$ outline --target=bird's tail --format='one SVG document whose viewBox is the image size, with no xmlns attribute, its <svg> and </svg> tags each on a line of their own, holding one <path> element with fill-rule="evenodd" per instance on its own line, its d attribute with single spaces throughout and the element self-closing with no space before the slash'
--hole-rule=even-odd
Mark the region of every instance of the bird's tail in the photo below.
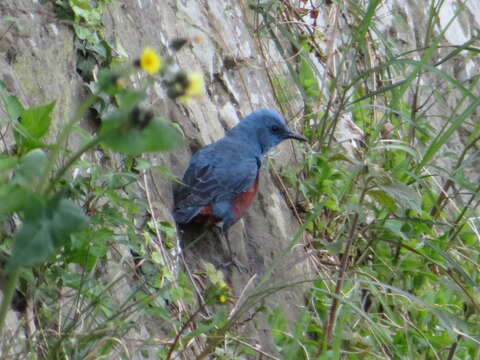
<svg viewBox="0 0 480 360">
<path fill-rule="evenodd" d="M 182 224 L 190 222 L 200 211 L 201 207 L 196 206 L 194 207 L 190 207 L 178 208 L 174 209 L 173 216 L 175 221 L 178 223 Z"/>
</svg>

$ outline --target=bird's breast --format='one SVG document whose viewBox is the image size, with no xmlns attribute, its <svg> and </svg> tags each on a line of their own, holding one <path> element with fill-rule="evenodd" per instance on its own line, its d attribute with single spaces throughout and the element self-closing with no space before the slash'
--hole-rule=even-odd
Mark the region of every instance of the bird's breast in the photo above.
<svg viewBox="0 0 480 360">
<path fill-rule="evenodd" d="M 259 177 L 258 175 L 253 185 L 253 186 L 246 191 L 240 193 L 234 197 L 231 203 L 232 208 L 234 215 L 235 222 L 245 215 L 249 208 L 253 202 L 258 191 L 259 183 Z M 198 222 L 209 224 L 218 223 L 224 220 L 214 214 L 213 208 L 211 204 L 208 204 L 203 207 L 198 214 L 195 219 Z"/>
<path fill-rule="evenodd" d="M 203 207 L 195 218 L 196 221 L 201 223 L 208 224 L 213 224 L 221 222 L 223 220 L 218 217 L 214 215 L 212 205 L 210 204 Z"/>
<path fill-rule="evenodd" d="M 258 191 L 259 181 L 259 175 L 257 177 L 254 184 L 251 188 L 246 191 L 239 194 L 233 199 L 233 209 L 235 216 L 236 221 L 245 215 L 245 214 L 253 202 Z"/>
</svg>

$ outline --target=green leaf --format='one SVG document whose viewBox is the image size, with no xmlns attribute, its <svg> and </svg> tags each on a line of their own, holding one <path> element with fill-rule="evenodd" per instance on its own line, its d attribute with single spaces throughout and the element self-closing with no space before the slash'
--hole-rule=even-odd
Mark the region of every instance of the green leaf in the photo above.
<svg viewBox="0 0 480 360">
<path fill-rule="evenodd" d="M 112 126 L 108 126 L 102 127 L 101 135 L 103 134 L 106 138 L 103 143 L 113 150 L 129 155 L 137 155 L 144 152 L 165 151 L 181 146 L 183 143 L 183 139 L 179 132 L 170 124 L 166 121 L 158 117 L 151 120 L 147 126 L 143 129 L 131 126 L 117 129 L 111 131 Z"/>
<path fill-rule="evenodd" d="M 403 225 L 404 225 L 402 221 L 396 220 L 387 220 L 386 222 L 385 220 L 384 228 L 389 230 L 394 234 L 398 236 L 404 240 L 409 240 L 409 238 L 402 230 Z"/>
<path fill-rule="evenodd" d="M 324 201 L 324 206 L 329 209 L 333 211 L 340 211 L 340 207 L 339 206 L 338 201 L 335 196 L 331 196 Z"/>
<path fill-rule="evenodd" d="M 31 205 L 33 194 L 27 189 L 15 184 L 5 184 L 0 186 L 0 216 L 7 215 L 20 211 L 24 209 L 26 205 Z"/>
<path fill-rule="evenodd" d="M 47 205 L 39 201 L 32 201 L 30 198 L 30 208 L 26 210 L 21 228 L 14 236 L 14 240 L 11 258 L 8 265 L 10 269 L 22 266 L 29 266 L 47 261 L 55 252 L 61 246 L 63 246 L 72 233 L 79 230 L 87 225 L 88 219 L 80 207 L 68 199 L 63 198 L 59 200 L 54 201 Z"/>
<path fill-rule="evenodd" d="M 382 205 L 386 207 L 389 211 L 396 211 L 398 208 L 393 197 L 391 197 L 388 193 L 383 190 L 371 190 L 367 193 Z"/>
<path fill-rule="evenodd" d="M 140 102 L 146 98 L 146 94 L 143 92 L 129 90 L 131 91 L 126 91 L 118 94 L 117 98 L 119 105 L 120 111 L 124 114 L 130 114 L 132 110 L 138 106 Z M 114 72 L 109 73 L 115 77 L 119 75 Z M 106 72 L 106 73 L 108 77 L 108 72 Z"/>
<path fill-rule="evenodd" d="M 420 163 L 418 164 L 417 169 L 421 169 L 429 163 L 434 157 L 437 153 L 452 137 L 454 133 L 463 123 L 469 119 L 471 115 L 475 112 L 480 105 L 480 97 L 477 97 L 462 113 L 456 116 L 452 115 L 450 119 L 445 123 L 450 125 L 447 129 L 439 133 L 429 146 L 426 151 Z"/>
<path fill-rule="evenodd" d="M 112 60 L 112 49 L 108 42 L 104 40 L 102 40 L 98 43 L 87 43 L 85 46 L 86 50 L 87 50 L 93 53 L 95 57 L 99 60 L 104 60 L 106 64 L 110 64 Z"/>
<path fill-rule="evenodd" d="M 18 167 L 14 178 L 13 179 L 13 183 L 19 185 L 27 187 L 25 188 L 35 189 L 38 183 L 43 175 L 48 161 L 46 153 L 40 149 L 36 149 L 32 150 L 23 156 Z"/>
<path fill-rule="evenodd" d="M 403 151 L 411 155 L 415 160 L 419 160 L 420 156 L 417 150 L 414 148 L 400 141 L 394 140 L 383 140 L 382 143 L 376 146 L 372 147 L 373 152 L 377 151 L 390 150 L 390 151 L 397 150 Z"/>
<path fill-rule="evenodd" d="M 103 99 L 105 103 L 109 102 L 107 94 L 111 96 L 118 96 L 120 99 L 120 94 L 123 90 L 117 85 L 117 81 L 122 77 L 122 73 L 118 71 L 103 68 L 100 71 L 98 77 L 98 81 L 90 83 L 89 88 L 90 86 L 91 91 L 99 96 Z M 127 110 L 123 104 L 126 102 L 124 99 L 130 99 L 137 105 L 140 101 L 144 99 L 144 94 L 132 91 L 128 91 L 120 100 L 120 104 L 124 106 L 124 110 Z M 106 108 L 104 106 L 99 109 L 101 113 L 102 108 Z"/>
<path fill-rule="evenodd" d="M 86 11 L 90 11 L 92 9 L 92 5 L 91 7 L 89 0 L 68 0 L 69 4 L 73 10 L 75 8 L 81 9 Z"/>
<path fill-rule="evenodd" d="M 207 262 L 203 262 L 203 266 L 206 272 L 207 276 L 208 279 L 214 284 L 219 284 L 224 282 L 224 277 L 223 273 L 215 268 L 213 264 Z"/>
<path fill-rule="evenodd" d="M 341 153 L 334 153 L 333 155 L 329 157 L 328 161 L 332 161 L 330 162 L 337 161 L 344 161 L 353 164 L 355 164 L 355 162 L 346 155 Z"/>
<path fill-rule="evenodd" d="M 321 95 L 319 86 L 317 78 L 311 64 L 308 53 L 304 51 L 300 61 L 300 67 L 298 77 L 300 82 L 304 88 L 306 95 L 314 99 L 319 99 Z"/>
<path fill-rule="evenodd" d="M 82 19 L 89 25 L 97 25 L 101 23 L 102 17 L 102 9 L 99 7 L 93 8 L 88 0 L 69 0 L 70 5 L 73 11 L 77 17 Z"/>
<path fill-rule="evenodd" d="M 422 204 L 421 199 L 415 190 L 402 183 L 391 183 L 393 184 L 382 185 L 378 187 L 385 192 L 395 199 L 397 205 L 404 209 L 411 209 L 416 211 L 420 213 L 422 212 Z"/>
<path fill-rule="evenodd" d="M 197 336 L 207 334 L 211 329 L 218 328 L 222 328 L 228 320 L 228 315 L 224 309 L 217 309 L 213 314 L 213 319 L 206 323 L 200 323 L 195 330 L 188 332 L 185 336 L 185 342 Z"/>
<path fill-rule="evenodd" d="M 99 38 L 96 31 L 87 27 L 74 23 L 73 26 L 76 36 L 81 40 L 85 40 L 91 43 L 97 43 L 99 42 Z"/>
<path fill-rule="evenodd" d="M 13 156 L 8 156 L 1 154 L 0 155 L 0 171 L 2 171 L 10 169 L 16 166 L 18 162 L 18 158 Z"/>
<path fill-rule="evenodd" d="M 70 199 L 63 198 L 58 203 L 53 210 L 53 215 L 51 219 L 52 227 L 52 232 L 56 246 L 62 246 L 69 237 L 71 233 L 78 231 L 85 227 L 88 223 L 88 217 L 84 214 L 83 210 Z"/>
<path fill-rule="evenodd" d="M 29 266 L 46 261 L 54 252 L 54 244 L 51 234 L 50 223 L 46 217 L 40 217 L 30 221 L 25 221 L 22 225 L 21 229 L 15 234 L 12 253 L 8 266 L 11 268 L 16 268 L 22 266 Z"/>
<path fill-rule="evenodd" d="M 32 136 L 37 139 L 41 138 L 47 133 L 51 123 L 51 113 L 55 105 L 55 101 L 48 104 L 34 107 L 24 110 L 21 115 L 21 123 L 29 133 Z"/>
<path fill-rule="evenodd" d="M 77 263 L 91 270 L 94 268 L 100 258 L 102 258 L 107 254 L 108 248 L 107 242 L 115 235 L 110 229 L 92 229 L 90 228 L 80 233 L 71 235 L 70 248 L 65 253 L 69 262 Z"/>
<path fill-rule="evenodd" d="M 23 106 L 17 97 L 9 93 L 8 93 L 6 85 L 0 81 L 0 97 L 4 104 L 5 108 L 10 120 L 14 121 L 18 119 L 24 110 Z"/>
<path fill-rule="evenodd" d="M 140 158 L 136 158 L 135 161 L 134 169 L 140 172 L 140 171 L 144 171 L 148 170 L 153 167 L 153 168 L 157 168 L 152 166 L 152 165 L 148 160 Z"/>
<path fill-rule="evenodd" d="M 43 145 L 39 140 L 47 133 L 52 121 L 51 114 L 55 104 L 54 102 L 48 104 L 30 108 L 23 111 L 20 116 L 20 121 L 15 124 L 15 137 L 17 142 L 17 146 L 23 150 L 20 151 L 25 152 L 34 148 Z"/>
<path fill-rule="evenodd" d="M 77 70 L 81 75 L 83 79 L 90 79 L 90 80 L 94 78 L 93 74 L 96 66 L 97 66 L 97 62 L 93 56 L 88 56 L 86 57 L 82 57 L 78 58 L 77 63 Z M 98 106 L 101 104 L 96 104 L 94 105 Z"/>
</svg>

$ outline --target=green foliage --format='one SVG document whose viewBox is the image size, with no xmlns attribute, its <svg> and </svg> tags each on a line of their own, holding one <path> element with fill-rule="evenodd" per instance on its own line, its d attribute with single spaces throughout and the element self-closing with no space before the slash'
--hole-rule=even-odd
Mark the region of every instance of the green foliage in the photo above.
<svg viewBox="0 0 480 360">
<path fill-rule="evenodd" d="M 0 82 L 0 97 L 2 100 L 7 114 L 8 114 L 10 121 L 17 121 L 24 110 L 22 105 L 18 98 L 14 95 L 9 93 L 6 85 L 2 82 Z"/>
<path fill-rule="evenodd" d="M 145 205 L 129 198 L 129 189 L 139 176 L 137 170 L 127 168 L 123 171 L 115 172 L 86 160 L 80 161 L 80 157 L 98 144 L 130 154 L 169 149 L 182 144 L 182 138 L 178 131 L 165 120 L 157 118 L 145 120 L 138 105 L 145 97 L 143 92 L 115 86 L 114 81 L 123 75 L 121 70 L 114 78 L 111 71 L 105 70 L 110 83 L 105 80 L 82 106 L 84 111 L 98 98 L 114 97 L 119 100 L 105 109 L 104 123 L 96 135 L 87 135 L 85 144 L 76 151 L 62 150 L 66 157 L 60 166 L 54 166 L 60 151 L 43 151 L 48 148 L 59 149 L 83 114 L 78 112 L 64 127 L 54 145 L 38 141 L 48 136 L 54 102 L 48 105 L 24 109 L 16 97 L 4 89 L 0 92 L 12 124 L 22 119 L 13 130 L 16 155 L 3 155 L 0 164 L 3 170 L 0 185 L 0 218 L 5 221 L 17 215 L 20 223 L 13 235 L 2 233 L 2 251 L 7 251 L 6 273 L 10 280 L 0 310 L 0 328 L 4 323 L 4 319 L 14 293 L 19 277 L 34 291 L 34 302 L 51 305 L 39 308 L 40 322 L 48 328 L 57 320 L 50 315 L 61 310 L 52 308 L 52 300 L 59 302 L 58 294 L 51 291 L 60 283 L 64 289 L 72 289 L 82 304 L 81 308 L 88 317 L 103 317 L 102 321 L 89 329 L 113 336 L 121 336 L 133 326 L 127 320 L 125 309 L 132 307 L 138 310 L 144 307 L 158 309 L 168 301 L 181 301 L 193 305 L 193 297 L 189 282 L 183 276 L 176 279 L 177 286 L 172 286 L 173 274 L 164 266 L 160 272 L 156 266 L 153 285 L 162 288 L 161 295 L 152 296 L 147 293 L 142 302 L 136 302 L 135 298 L 118 304 L 109 294 L 109 288 L 115 286 L 117 279 L 109 284 L 95 277 L 99 265 L 107 262 L 111 243 L 124 244 L 133 251 L 150 257 L 145 246 L 139 239 L 138 230 L 130 219 L 145 210 Z M 70 356 L 82 358 L 91 351 L 108 354 L 115 349 L 115 343 L 106 342 L 103 337 L 93 337 L 83 331 L 75 335 L 76 346 L 68 340 L 83 322 L 78 319 L 65 319 L 58 337 L 51 338 L 45 348 L 51 358 Z M 82 169 L 88 168 L 90 176 L 71 176 L 73 166 Z M 75 264 L 83 268 L 83 276 L 67 268 Z M 34 269 L 34 277 L 42 278 L 42 286 L 37 285 L 30 269 Z M 166 223 L 161 228 L 171 232 L 172 226 Z M 41 266 L 44 272 L 41 276 L 35 272 Z M 125 235 L 117 235 L 118 229 L 124 229 Z M 123 197 L 118 193 L 121 189 L 127 192 Z M 141 296 L 142 292 L 138 289 L 133 293 Z M 118 140 L 126 142 L 118 146 Z M 110 93 L 102 92 L 102 87 Z"/>
<path fill-rule="evenodd" d="M 151 119 L 145 119 L 149 124 L 138 126 L 137 119 L 125 118 L 125 113 L 120 109 L 119 113 L 111 115 L 105 120 L 100 133 L 100 137 L 105 137 L 104 144 L 115 151 L 130 155 L 137 155 L 145 152 L 164 151 L 177 147 L 182 141 L 182 137 L 176 129 L 168 122 L 164 119 L 159 117 L 155 117 Z"/>
<path fill-rule="evenodd" d="M 478 357 L 480 339 L 478 291 L 480 275 L 477 264 L 480 252 L 478 241 L 478 199 L 480 188 L 470 161 L 477 156 L 472 147 L 472 140 L 478 141 L 478 127 L 472 115 L 479 110 L 478 78 L 463 83 L 449 75 L 440 65 L 454 60 L 461 52 L 477 55 L 478 37 L 473 37 L 460 47 L 446 47 L 442 43 L 446 27 L 435 33 L 439 10 L 444 2 L 431 1 L 424 49 L 399 50 L 393 38 L 376 30 L 377 11 L 382 5 L 379 0 L 362 3 L 336 4 L 341 11 L 348 11 L 354 20 L 351 33 L 342 35 L 344 42 L 337 54 L 323 54 L 319 45 L 322 34 L 310 32 L 304 27 L 277 19 L 291 19 L 291 9 L 278 7 L 254 7 L 278 48 L 287 43 L 295 50 L 288 68 L 297 70 L 290 74 L 295 80 L 281 79 L 276 82 L 291 83 L 291 88 L 276 86 L 277 100 L 293 96 L 293 85 L 302 96 L 304 115 L 303 132 L 309 136 L 312 151 L 304 151 L 304 169 L 286 172 L 285 178 L 298 189 L 300 202 L 298 210 L 309 239 L 305 245 L 319 252 L 310 265 L 319 269 L 308 296 L 307 333 L 295 333 L 279 308 L 268 316 L 281 358 L 360 359 L 392 358 L 415 359 L 439 358 L 466 359 Z M 338 145 L 336 129 L 348 133 L 348 126 L 338 127 L 348 112 L 363 132 L 353 147 L 348 140 Z M 309 59 L 324 57 L 330 65 L 329 80 L 321 79 Z M 467 134 L 463 149 L 455 153 L 444 149 L 458 133 Z M 441 96 L 432 84 L 441 83 L 457 96 L 453 106 Z M 430 108 L 443 109 L 442 115 L 430 112 Z M 418 60 L 411 60 L 411 54 L 418 55 Z"/>
<path fill-rule="evenodd" d="M 321 95 L 316 74 L 315 68 L 310 59 L 310 48 L 307 41 L 303 41 L 302 44 L 301 58 L 299 62 L 299 69 L 298 73 L 299 81 L 302 87 L 307 98 L 312 102 L 320 100 Z"/>
<path fill-rule="evenodd" d="M 34 149 L 22 157 L 17 165 L 15 175 L 12 182 L 15 186 L 16 183 L 26 189 L 33 191 L 38 187 L 41 178 L 44 174 L 46 168 L 47 162 L 47 154 L 43 150 L 39 149 Z"/>
<path fill-rule="evenodd" d="M 13 239 L 13 245 L 12 254 L 8 264 L 11 269 L 15 269 L 21 266 L 30 266 L 36 264 L 42 263 L 49 259 L 60 247 L 65 245 L 69 239 L 71 234 L 80 230 L 87 225 L 88 219 L 80 207 L 68 199 L 63 198 L 59 200 L 55 199 L 49 203 L 45 204 L 40 200 L 36 199 L 30 204 L 28 209 L 23 209 L 25 214 L 22 220 L 22 226 L 16 233 Z"/>
<path fill-rule="evenodd" d="M 15 123 L 15 135 L 19 153 L 24 153 L 34 148 L 43 146 L 40 140 L 47 134 L 52 120 L 51 113 L 54 107 L 55 103 L 53 102 L 46 105 L 29 108 L 21 112 L 18 122 Z"/>
<path fill-rule="evenodd" d="M 103 7 L 110 1 L 106 0 L 93 1 L 89 0 L 56 0 L 55 3 L 57 7 L 57 13 L 59 17 L 73 22 L 72 26 L 74 28 L 76 37 L 80 40 L 84 40 L 93 44 L 100 42 L 100 38 L 99 34 L 102 30 Z"/>
<path fill-rule="evenodd" d="M 109 67 L 115 59 L 112 55 L 113 50 L 110 44 L 103 36 L 103 25 L 102 21 L 104 14 L 104 8 L 111 0 L 55 0 L 55 10 L 59 18 L 71 23 L 76 36 L 77 60 L 77 70 L 86 82 L 90 82 L 94 80 L 94 72 L 97 67 Z"/>
<path fill-rule="evenodd" d="M 33 304 L 39 331 L 58 330 L 42 344 L 33 342 L 21 350 L 26 354 L 38 354 L 51 359 L 108 356 L 117 350 L 118 343 L 110 339 L 120 338 L 135 325 L 129 318 L 132 312 L 149 312 L 172 324 L 172 316 L 164 308 L 168 302 L 181 303 L 184 308 L 195 304 L 192 287 L 185 275 L 176 275 L 162 252 L 151 251 L 153 240 L 146 229 L 131 220 L 148 212 L 146 203 L 131 194 L 141 172 L 153 168 L 146 160 L 137 159 L 145 169 L 134 168 L 135 158 L 126 158 L 124 168 L 118 170 L 108 169 L 83 157 L 95 148 L 107 155 L 112 151 L 138 156 L 146 152 L 168 150 L 183 145 L 183 138 L 177 127 L 139 104 L 146 99 L 146 89 L 153 85 L 153 73 L 138 86 L 140 90 L 127 86 L 129 75 L 140 70 L 138 64 L 123 64 L 112 57 L 112 49 L 102 37 L 102 21 L 104 1 L 71 0 L 56 2 L 58 15 L 71 22 L 77 36 L 76 45 L 81 55 L 77 66 L 92 92 L 70 119 L 54 119 L 55 101 L 42 105 L 27 107 L 0 82 L 0 97 L 7 119 L 1 119 L 0 125 L 16 144 L 11 149 L 4 148 L 0 160 L 0 221 L 13 225 L 0 230 L 1 263 L 7 282 L 2 290 L 3 296 L 0 306 L 0 332 L 3 336 L 6 315 L 14 296 L 23 296 L 28 304 Z M 147 261 L 140 269 L 145 271 L 145 279 L 121 301 L 114 296 L 120 283 L 127 275 L 126 271 L 106 281 L 97 275 L 107 263 L 121 260 L 112 259 L 112 247 L 119 247 Z M 88 111 L 95 111 L 99 121 L 99 130 L 91 135 L 77 125 Z M 165 247 L 176 248 L 175 226 L 166 222 L 154 226 L 169 235 Z M 217 284 L 212 303 L 221 304 L 228 299 L 229 289 Z M 69 137 L 76 132 L 83 141 L 78 150 L 67 147 Z M 51 125 L 55 120 L 61 125 L 59 133 L 53 135 Z M 99 64 L 98 82 L 93 74 Z M 69 293 L 68 300 L 64 301 L 63 292 Z M 215 324 L 225 320 L 224 314 Z"/>
</svg>

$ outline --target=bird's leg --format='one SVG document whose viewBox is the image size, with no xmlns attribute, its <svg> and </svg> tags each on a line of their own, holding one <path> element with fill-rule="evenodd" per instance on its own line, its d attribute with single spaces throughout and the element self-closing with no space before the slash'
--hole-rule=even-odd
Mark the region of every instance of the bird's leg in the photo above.
<svg viewBox="0 0 480 360">
<path fill-rule="evenodd" d="M 244 265 L 239 261 L 236 258 L 235 254 L 232 249 L 228 235 L 228 229 L 225 229 L 225 226 L 221 227 L 215 227 L 217 233 L 220 239 L 227 243 L 227 245 L 229 253 L 229 260 L 226 262 L 220 265 L 220 267 L 224 267 L 225 268 L 230 266 L 231 265 L 235 266 L 239 271 L 247 271 L 248 267 Z"/>
<path fill-rule="evenodd" d="M 222 228 L 221 233 L 227 244 L 227 245 L 229 252 L 229 256 L 232 260 L 235 256 L 235 255 L 233 251 L 232 250 L 230 242 L 228 235 L 228 231 L 226 231 L 223 229 Z"/>
</svg>

